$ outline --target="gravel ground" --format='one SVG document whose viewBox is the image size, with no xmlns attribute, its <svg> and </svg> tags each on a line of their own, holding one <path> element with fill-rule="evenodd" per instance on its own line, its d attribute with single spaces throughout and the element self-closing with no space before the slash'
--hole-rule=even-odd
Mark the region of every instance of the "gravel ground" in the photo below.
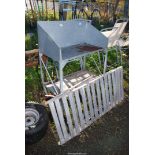
<svg viewBox="0 0 155 155">
<path fill-rule="evenodd" d="M 31 145 L 26 145 L 26 155 L 58 155 L 77 154 L 83 153 L 83 155 L 85 154 L 94 155 L 94 154 L 99 155 L 128 155 L 129 153 L 129 108 L 128 99 L 129 98 L 125 97 L 124 101 L 118 105 L 99 119 L 94 123 L 83 131 L 80 135 L 74 138 L 62 146 L 57 145 L 57 139 L 55 130 L 52 128 L 53 124 L 52 122 L 49 123 L 49 127 L 47 132 L 43 139 L 38 142 L 38 143 Z"/>
</svg>

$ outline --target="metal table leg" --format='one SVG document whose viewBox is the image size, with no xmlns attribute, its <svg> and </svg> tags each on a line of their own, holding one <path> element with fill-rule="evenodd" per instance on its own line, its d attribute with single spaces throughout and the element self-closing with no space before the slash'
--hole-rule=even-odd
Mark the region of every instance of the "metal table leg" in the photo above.
<svg viewBox="0 0 155 155">
<path fill-rule="evenodd" d="M 60 91 L 62 94 L 63 90 L 63 67 L 61 63 L 59 63 L 59 71 L 60 85 Z"/>
<path fill-rule="evenodd" d="M 42 63 L 41 58 L 42 60 L 42 54 L 39 53 L 39 57 L 40 69 L 41 79 L 43 87 L 45 94 L 47 94 L 47 91 L 44 84 L 45 80 L 44 82 L 44 75 L 42 67 Z"/>
<path fill-rule="evenodd" d="M 107 50 L 106 48 L 105 53 L 104 65 L 104 69 L 103 73 L 105 73 L 106 72 L 107 64 L 108 51 L 108 48 Z"/>
</svg>

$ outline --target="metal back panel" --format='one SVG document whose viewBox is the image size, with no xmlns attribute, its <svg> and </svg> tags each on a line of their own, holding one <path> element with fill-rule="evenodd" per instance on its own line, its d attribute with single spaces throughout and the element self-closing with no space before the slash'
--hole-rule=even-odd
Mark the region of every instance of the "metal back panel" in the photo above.
<svg viewBox="0 0 155 155">
<path fill-rule="evenodd" d="M 75 21 L 49 21 L 47 22 L 38 22 L 39 24 L 50 37 L 60 48 L 69 46 L 74 45 L 79 43 L 83 43 L 84 41 L 86 22 L 84 21 L 79 21 L 81 22 Z"/>
<path fill-rule="evenodd" d="M 87 21 L 81 20 L 73 20 L 69 21 L 39 21 L 38 24 L 39 47 L 41 50 L 40 52 L 45 52 L 46 55 L 56 60 L 61 56 L 59 52 L 59 49 L 72 46 L 73 45 L 86 43 L 106 48 L 108 43 L 108 39 L 103 35 L 101 35 L 99 31 L 89 23 Z"/>
<path fill-rule="evenodd" d="M 124 96 L 123 89 L 123 67 L 119 67 L 106 73 L 96 78 L 91 81 L 89 81 L 81 86 L 67 91 L 59 95 L 48 101 L 49 105 L 57 131 L 60 140 L 59 144 L 61 145 L 63 144 L 74 137 L 80 134 L 81 130 L 82 131 L 107 112 L 122 100 Z"/>
<path fill-rule="evenodd" d="M 38 23 L 38 28 L 37 26 L 38 32 L 38 38 L 39 48 L 39 52 L 42 53 L 47 56 L 57 61 L 59 61 L 60 57 L 60 52 L 59 48 L 55 42 L 53 42 L 55 41 L 51 39 L 49 35 L 45 30 L 44 32 L 44 30 Z"/>
<path fill-rule="evenodd" d="M 87 22 L 88 23 L 86 27 L 85 36 L 86 43 L 101 47 L 105 49 L 106 47 L 107 49 L 108 42 L 108 38 L 102 34 L 99 32 L 101 31 L 99 31 L 93 26 L 89 23 Z"/>
</svg>

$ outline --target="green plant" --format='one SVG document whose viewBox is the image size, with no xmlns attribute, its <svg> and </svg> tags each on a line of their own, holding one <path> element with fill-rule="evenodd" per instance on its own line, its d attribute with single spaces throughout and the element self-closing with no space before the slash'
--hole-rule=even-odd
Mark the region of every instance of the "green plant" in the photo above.
<svg viewBox="0 0 155 155">
<path fill-rule="evenodd" d="M 29 33 L 30 34 L 26 34 L 25 39 L 25 50 L 30 50 L 34 49 L 38 47 L 37 45 L 38 43 L 37 34 Z"/>
</svg>

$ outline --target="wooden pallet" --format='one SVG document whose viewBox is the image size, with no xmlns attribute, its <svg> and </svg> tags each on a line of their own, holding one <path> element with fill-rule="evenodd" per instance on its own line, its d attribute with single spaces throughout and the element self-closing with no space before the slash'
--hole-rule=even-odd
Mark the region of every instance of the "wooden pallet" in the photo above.
<svg viewBox="0 0 155 155">
<path fill-rule="evenodd" d="M 75 88 L 69 90 L 59 95 L 48 101 L 48 102 L 53 118 L 57 131 L 60 141 L 58 144 L 62 145 L 74 137 L 80 134 L 81 132 L 82 131 L 115 106 L 122 100 L 124 96 L 123 87 L 123 67 L 119 67 L 117 68 L 97 77 L 90 81 L 88 81 L 82 85 Z"/>
</svg>

